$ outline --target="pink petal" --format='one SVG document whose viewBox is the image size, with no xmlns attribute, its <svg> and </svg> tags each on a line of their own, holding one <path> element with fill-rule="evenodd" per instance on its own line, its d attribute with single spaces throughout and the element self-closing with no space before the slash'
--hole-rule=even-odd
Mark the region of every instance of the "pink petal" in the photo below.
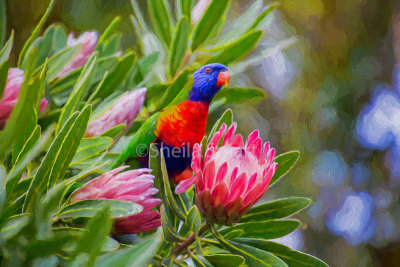
<svg viewBox="0 0 400 267">
<path fill-rule="evenodd" d="M 228 200 L 227 198 L 227 203 L 234 201 L 239 198 L 242 193 L 243 193 L 245 189 L 247 184 L 246 183 L 247 180 L 246 173 L 242 173 L 239 177 L 235 179 L 231 185 Z"/>
<path fill-rule="evenodd" d="M 259 160 L 261 155 L 262 149 L 262 142 L 260 138 L 256 138 L 258 139 L 255 139 L 248 149 L 248 151 L 249 151 Z"/>
<path fill-rule="evenodd" d="M 205 153 L 204 160 L 204 165 L 206 165 L 213 155 L 214 153 L 214 149 L 213 147 L 209 147 L 209 149 L 208 147 Z"/>
<path fill-rule="evenodd" d="M 219 168 L 217 172 L 216 180 L 215 183 L 218 184 L 223 181 L 223 180 L 227 173 L 228 167 L 228 166 L 227 162 L 226 162 L 222 164 Z"/>
<path fill-rule="evenodd" d="M 230 145 L 234 147 L 243 147 L 243 137 L 239 134 L 240 135 L 236 135 L 233 139 Z"/>
<path fill-rule="evenodd" d="M 177 194 L 181 194 L 187 191 L 190 187 L 196 183 L 197 178 L 195 175 L 194 177 L 184 180 L 177 185 L 175 189 L 175 193 Z"/>
<path fill-rule="evenodd" d="M 211 190 L 214 185 L 215 177 L 215 165 L 214 161 L 209 161 L 211 162 L 208 162 L 205 168 L 203 176 L 203 181 L 205 186 L 205 190 L 209 189 Z"/>
<path fill-rule="evenodd" d="M 270 147 L 270 143 L 269 142 L 265 142 L 267 143 L 264 143 L 263 153 L 261 158 L 264 159 L 266 158 L 267 154 L 269 151 Z"/>
<path fill-rule="evenodd" d="M 191 167 L 194 172 L 195 172 L 201 168 L 201 148 L 199 144 L 197 143 L 196 143 L 193 148 L 192 158 Z"/>
<path fill-rule="evenodd" d="M 259 137 L 259 132 L 257 129 L 255 130 L 249 135 L 246 143 L 246 147 L 248 147 L 252 145 L 255 140 Z"/>
<path fill-rule="evenodd" d="M 224 137 L 223 140 L 223 145 L 227 145 L 230 144 L 233 137 L 235 133 L 237 125 L 236 122 L 233 122 L 230 126 L 226 132 Z"/>
<path fill-rule="evenodd" d="M 228 196 L 228 190 L 225 184 L 226 183 L 220 183 L 213 189 L 212 193 L 212 197 L 214 201 L 214 205 L 217 207 L 224 203 Z"/>
</svg>

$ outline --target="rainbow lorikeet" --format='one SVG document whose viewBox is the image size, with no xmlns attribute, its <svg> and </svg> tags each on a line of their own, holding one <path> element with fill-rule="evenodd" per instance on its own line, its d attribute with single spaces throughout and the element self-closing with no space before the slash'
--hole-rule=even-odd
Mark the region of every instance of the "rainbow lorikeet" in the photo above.
<svg viewBox="0 0 400 267">
<path fill-rule="evenodd" d="M 201 66 L 193 75 L 193 85 L 190 91 L 188 100 L 179 103 L 168 107 L 160 112 L 154 123 L 150 128 L 154 126 L 154 132 L 155 137 L 154 141 L 159 149 L 163 149 L 166 164 L 169 177 L 176 183 L 189 178 L 193 175 L 190 169 L 192 149 L 195 143 L 200 143 L 205 134 L 209 105 L 214 96 L 223 86 L 228 84 L 230 78 L 227 67 L 221 64 L 215 63 Z M 127 159 L 129 153 L 133 154 L 129 145 L 121 155 L 118 164 Z"/>
</svg>

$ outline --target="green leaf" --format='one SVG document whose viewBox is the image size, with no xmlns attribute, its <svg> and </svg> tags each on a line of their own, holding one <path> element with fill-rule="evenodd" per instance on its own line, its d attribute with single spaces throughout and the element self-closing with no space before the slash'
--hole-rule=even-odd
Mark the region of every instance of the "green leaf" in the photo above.
<svg viewBox="0 0 400 267">
<path fill-rule="evenodd" d="M 201 216 L 199 211 L 197 207 L 194 205 L 189 211 L 186 219 L 185 222 L 189 229 L 196 233 L 198 233 L 200 228 L 201 222 Z"/>
<path fill-rule="evenodd" d="M 162 241 L 161 233 L 159 230 L 155 235 L 151 237 L 146 239 L 132 247 L 110 254 L 101 256 L 95 267 L 106 267 L 125 266 L 131 266 L 133 262 L 135 266 L 146 266 L 146 264 L 150 263 L 154 255 L 158 249 Z"/>
<path fill-rule="evenodd" d="M 276 256 L 280 258 L 287 263 L 288 266 L 298 267 L 309 266 L 327 267 L 328 265 L 322 261 L 315 257 L 308 254 L 290 249 L 290 248 L 278 243 L 270 241 L 259 239 L 239 238 L 234 241 L 242 244 L 247 245 L 266 251 L 273 253 Z"/>
<path fill-rule="evenodd" d="M 103 173 L 108 171 L 112 169 L 115 164 L 119 156 L 120 155 L 106 152 L 102 154 L 104 155 L 92 157 L 84 161 L 77 163 L 72 166 L 74 169 L 78 169 L 84 171 L 88 170 L 88 169 L 96 167 L 101 167 L 95 171 L 97 172 L 95 173 Z"/>
<path fill-rule="evenodd" d="M 1 227 L 0 234 L 0 240 L 7 240 L 12 238 L 16 236 L 30 221 L 30 216 L 27 214 L 21 214 L 10 218 L 6 223 L 6 224 Z"/>
<path fill-rule="evenodd" d="M 64 106 L 61 112 L 60 119 L 59 118 L 57 133 L 67 120 L 74 112 L 79 110 L 80 106 L 80 102 L 84 100 L 89 91 L 89 84 L 91 77 L 91 75 L 95 67 L 97 56 L 95 52 L 87 62 L 76 83 L 73 90 L 70 95 L 67 102 Z"/>
<path fill-rule="evenodd" d="M 57 215 L 57 216 L 61 218 L 80 217 L 90 217 L 94 216 L 97 212 L 105 206 L 110 206 L 111 210 L 111 218 L 120 218 L 133 215 L 140 213 L 144 209 L 139 205 L 132 202 L 115 200 L 111 199 L 89 199 L 87 200 L 83 200 L 72 203 L 64 207 Z"/>
<path fill-rule="evenodd" d="M 30 187 L 27 193 L 24 206 L 24 210 L 29 209 L 32 203 L 34 198 L 36 198 L 39 193 L 44 191 L 51 185 L 55 184 L 59 178 L 62 178 L 72 159 L 79 145 L 80 141 L 84 134 L 90 115 L 90 106 L 86 106 L 80 114 L 78 112 L 73 114 L 67 121 L 54 140 L 46 154 L 33 179 Z"/>
<path fill-rule="evenodd" d="M 192 8 L 193 8 L 195 4 L 195 0 L 177 0 L 176 3 L 178 12 L 180 15 L 181 16 L 186 16 L 189 20 L 190 22 L 191 18 L 191 14 Z"/>
<path fill-rule="evenodd" d="M 126 126 L 126 124 L 119 124 L 109 129 L 105 132 L 100 135 L 100 137 L 109 137 L 113 139 L 116 138 L 121 135 L 124 130 Z"/>
<path fill-rule="evenodd" d="M 232 87 L 230 88 L 224 89 L 219 91 L 214 98 L 214 101 L 218 100 L 223 99 L 225 104 L 240 104 L 244 102 L 249 101 L 255 102 L 264 99 L 266 96 L 265 92 L 263 89 L 255 88 L 246 88 L 236 87 Z"/>
<path fill-rule="evenodd" d="M 167 241 L 172 242 L 183 242 L 185 239 L 176 233 L 174 229 L 173 224 L 170 218 L 169 219 L 169 214 L 167 213 L 164 205 L 161 205 L 160 214 L 161 212 L 161 224 L 163 231 L 164 236 Z"/>
<path fill-rule="evenodd" d="M 72 59 L 73 55 L 81 49 L 83 49 L 79 46 L 66 46 L 61 50 L 59 51 L 51 57 L 49 58 L 48 63 L 49 67 L 48 74 L 48 80 L 51 81 L 55 79 L 63 68 L 65 67 L 66 62 L 68 62 Z"/>
<path fill-rule="evenodd" d="M 45 23 L 53 8 L 55 4 L 56 0 L 51 0 L 48 7 L 45 12 L 38 25 L 36 26 L 28 40 L 26 42 L 20 53 L 18 62 L 18 66 L 20 67 L 25 58 L 28 51 L 31 46 L 35 40 L 36 40 L 40 33 Z"/>
<path fill-rule="evenodd" d="M 104 44 L 106 40 L 110 38 L 115 31 L 117 27 L 118 27 L 121 20 L 122 19 L 118 16 L 113 19 L 113 20 L 100 37 L 98 42 L 95 48 L 95 51 L 101 51 Z"/>
<path fill-rule="evenodd" d="M 5 0 L 0 0 L 0 46 L 2 46 L 5 39 L 6 31 L 6 11 Z"/>
<path fill-rule="evenodd" d="M 136 158 L 145 155 L 146 151 L 149 147 L 150 143 L 154 141 L 156 137 L 154 133 L 155 127 L 159 115 L 159 111 L 146 120 L 146 121 L 138 130 L 131 139 L 129 143 L 120 155 L 114 167 L 118 167 L 128 159 L 131 158 Z"/>
<path fill-rule="evenodd" d="M 5 89 L 6 81 L 7 83 L 8 72 L 11 65 L 9 61 L 7 61 L 2 64 L 0 64 L 0 100 L 2 97 Z"/>
<path fill-rule="evenodd" d="M 162 178 L 164 186 L 164 191 L 168 201 L 168 205 L 171 209 L 176 215 L 179 218 L 184 221 L 186 221 L 186 213 L 179 208 L 174 198 L 174 194 L 171 189 L 171 186 L 169 182 L 169 178 L 163 153 L 163 149 L 160 150 L 161 166 Z"/>
<path fill-rule="evenodd" d="M 44 83 L 44 71 L 40 74 L 32 78 L 26 76 L 21 88 L 18 101 L 13 110 L 4 130 L 0 134 L 0 140 L 8 140 L 8 142 L 0 142 L 0 157 L 15 144 L 22 146 L 29 137 L 34 129 L 36 124 L 36 111 L 38 111 L 41 94 L 41 89 L 43 89 Z"/>
<path fill-rule="evenodd" d="M 232 267 L 237 267 L 243 264 L 245 260 L 244 259 L 242 256 L 229 254 L 216 254 L 212 255 L 206 255 L 205 257 L 213 266 L 218 267 L 225 267 L 228 262 L 229 264 L 229 266 Z"/>
<path fill-rule="evenodd" d="M 185 70 L 181 72 L 177 78 L 168 86 L 161 98 L 157 98 L 154 102 L 154 103 L 150 104 L 150 111 L 153 112 L 158 111 L 168 105 L 174 98 L 182 88 L 184 88 L 189 78 L 189 73 L 190 73 L 188 69 L 185 69 Z"/>
<path fill-rule="evenodd" d="M 277 169 L 271 181 L 269 186 L 271 186 L 274 184 L 291 170 L 299 158 L 300 156 L 300 152 L 298 151 L 290 151 L 292 152 L 287 152 L 280 155 L 279 155 L 273 159 L 278 165 Z"/>
<path fill-rule="evenodd" d="M 14 35 L 14 33 L 12 30 L 10 37 L 6 43 L 2 48 L 0 51 L 0 65 L 1 65 L 6 61 L 8 60 L 12 47 Z"/>
<path fill-rule="evenodd" d="M 168 61 L 167 62 L 168 70 L 170 77 L 174 77 L 177 71 L 183 64 L 187 50 L 190 32 L 191 28 L 190 23 L 187 17 L 183 16 L 178 22 L 173 36 L 169 51 Z"/>
<path fill-rule="evenodd" d="M 218 120 L 214 125 L 210 132 L 208 136 L 208 142 L 214 136 L 217 131 L 219 131 L 219 130 L 223 123 L 225 123 L 228 128 L 233 122 L 233 114 L 231 109 L 227 109 Z"/>
<path fill-rule="evenodd" d="M 256 30 L 251 32 L 250 32 L 241 37 L 237 40 L 231 43 L 229 43 L 223 46 L 223 50 L 218 54 L 209 59 L 206 63 L 210 63 L 217 62 L 223 64 L 228 64 L 240 58 L 251 51 L 262 37 L 262 30 Z"/>
<path fill-rule="evenodd" d="M 154 30 L 158 38 L 162 41 L 169 47 L 171 40 L 171 35 L 173 27 L 172 24 L 169 9 L 168 11 L 167 3 L 163 0 L 159 0 L 155 1 L 153 0 L 147 0 L 147 6 L 149 10 L 150 18 L 153 25 Z"/>
<path fill-rule="evenodd" d="M 136 60 L 136 55 L 132 53 L 129 53 L 123 57 L 119 62 L 116 68 L 112 71 L 108 73 L 101 85 L 96 91 L 97 92 L 90 97 L 93 100 L 97 98 L 104 98 L 111 94 L 115 90 L 117 89 L 119 85 L 123 82 L 127 74 L 131 69 L 133 65 Z"/>
<path fill-rule="evenodd" d="M 91 138 L 83 138 L 72 160 L 71 165 L 76 164 L 94 156 L 96 156 L 108 148 L 113 144 L 113 140 L 111 138 L 107 137 L 95 137 Z"/>
<path fill-rule="evenodd" d="M 191 257 L 194 263 L 195 267 L 213 267 L 213 265 L 209 262 L 204 257 L 200 255 L 197 255 L 191 254 Z"/>
<path fill-rule="evenodd" d="M 280 3 L 278 2 L 271 2 L 268 7 L 255 19 L 253 23 L 248 30 L 249 31 L 253 30 L 257 28 L 265 18 L 268 15 L 279 6 Z"/>
<path fill-rule="evenodd" d="M 72 266 L 76 262 L 82 263 L 81 259 L 88 259 L 84 260 L 85 264 L 81 266 L 93 266 L 96 261 L 96 257 L 100 254 L 103 247 L 107 241 L 107 238 L 112 226 L 112 221 L 110 215 L 111 214 L 109 205 L 105 205 L 100 209 L 94 215 L 88 222 L 82 235 L 77 244 L 76 250 L 74 254 L 74 259 L 71 264 Z"/>
<path fill-rule="evenodd" d="M 229 240 L 224 239 L 213 229 L 213 234 L 224 247 L 229 251 L 234 254 L 242 256 L 245 260 L 246 264 L 253 267 L 261 267 L 265 266 L 272 267 L 285 267 L 287 266 L 284 261 L 272 254 L 268 252 L 246 245 Z"/>
<path fill-rule="evenodd" d="M 230 2 L 229 0 L 213 0 L 208 7 L 203 16 L 199 22 L 196 26 L 193 34 L 191 50 L 194 51 L 202 45 L 209 39 L 218 27 L 221 21 L 223 21 Z"/>
<path fill-rule="evenodd" d="M 252 207 L 248 213 L 241 218 L 240 222 L 252 222 L 272 220 L 287 217 L 302 210 L 307 207 L 311 204 L 311 200 L 309 198 L 295 197 L 285 198 L 263 203 Z"/>
<path fill-rule="evenodd" d="M 302 224 L 296 220 L 271 220 L 273 221 L 259 222 L 254 222 L 242 223 L 236 224 L 230 227 L 223 228 L 220 232 L 223 236 L 224 235 L 231 231 L 236 230 L 243 230 L 244 233 L 240 236 L 245 237 L 254 238 L 273 239 L 281 237 L 286 235 L 296 230 Z"/>
</svg>

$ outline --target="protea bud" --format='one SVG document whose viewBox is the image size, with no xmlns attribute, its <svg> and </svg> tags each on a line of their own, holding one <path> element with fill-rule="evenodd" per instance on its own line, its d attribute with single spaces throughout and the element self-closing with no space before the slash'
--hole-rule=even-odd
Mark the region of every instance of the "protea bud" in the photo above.
<svg viewBox="0 0 400 267">
<path fill-rule="evenodd" d="M 80 67 L 85 65 L 92 53 L 97 44 L 98 38 L 98 34 L 95 30 L 90 32 L 85 32 L 81 34 L 78 38 L 75 38 L 73 33 L 70 33 L 67 40 L 67 46 L 70 47 L 80 45 L 82 46 L 81 50 L 75 54 L 59 74 L 58 76 L 61 77 L 65 76 L 72 71 Z"/>
<path fill-rule="evenodd" d="M 243 143 L 243 139 L 241 135 L 235 135 L 236 127 L 236 123 L 233 123 L 226 132 L 222 142 L 222 146 L 218 147 L 221 139 L 226 129 L 226 125 L 224 123 L 219 130 L 211 139 L 206 150 L 204 157 L 201 154 L 201 148 L 199 144 L 195 145 L 193 150 L 192 169 L 195 173 L 194 177 L 184 181 L 176 187 L 176 193 L 180 193 L 187 190 L 195 182 L 196 199 L 196 203 L 202 213 L 209 221 L 221 224 L 229 225 L 239 220 L 243 214 L 247 212 L 265 193 L 277 167 L 277 163 L 273 161 L 275 153 L 275 149 L 271 149 L 268 142 L 264 144 L 264 151 L 262 148 L 262 142 L 259 136 L 259 131 L 255 130 L 250 134 L 245 145 Z"/>
<path fill-rule="evenodd" d="M 4 126 L 18 100 L 21 87 L 24 80 L 24 71 L 20 69 L 16 68 L 10 68 L 8 71 L 8 75 L 3 95 L 0 101 L 0 129 Z M 44 97 L 40 103 L 40 111 L 42 111 L 46 106 L 48 102 Z"/>
<path fill-rule="evenodd" d="M 110 108 L 89 122 L 86 132 L 86 136 L 89 137 L 98 136 L 115 126 L 121 124 L 126 124 L 128 129 L 131 124 L 132 124 L 143 105 L 145 99 L 147 88 L 141 88 L 136 90 L 128 92 L 117 99 Z"/>
<path fill-rule="evenodd" d="M 142 206 L 143 210 L 141 213 L 123 218 L 115 220 L 113 234 L 135 234 L 154 229 L 161 225 L 161 221 L 159 211 L 152 209 L 161 203 L 161 199 L 153 198 L 154 194 L 158 193 L 157 189 L 153 187 L 154 181 L 154 176 L 150 174 L 151 170 L 145 168 L 127 171 L 118 173 L 129 166 L 124 166 L 112 170 L 88 182 L 73 193 L 71 197 L 71 202 L 89 199 L 112 199 L 133 202 Z"/>
</svg>

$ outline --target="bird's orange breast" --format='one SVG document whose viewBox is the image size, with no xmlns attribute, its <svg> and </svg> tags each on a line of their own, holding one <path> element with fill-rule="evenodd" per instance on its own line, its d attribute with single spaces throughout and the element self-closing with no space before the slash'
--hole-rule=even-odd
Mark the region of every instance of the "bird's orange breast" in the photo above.
<svg viewBox="0 0 400 267">
<path fill-rule="evenodd" d="M 195 143 L 200 143 L 205 134 L 208 112 L 208 105 L 201 102 L 187 100 L 181 103 L 172 106 L 161 112 L 156 125 L 155 134 L 157 139 L 170 146 L 178 147 L 182 147 L 185 145 L 189 145 L 191 149 Z"/>
</svg>

